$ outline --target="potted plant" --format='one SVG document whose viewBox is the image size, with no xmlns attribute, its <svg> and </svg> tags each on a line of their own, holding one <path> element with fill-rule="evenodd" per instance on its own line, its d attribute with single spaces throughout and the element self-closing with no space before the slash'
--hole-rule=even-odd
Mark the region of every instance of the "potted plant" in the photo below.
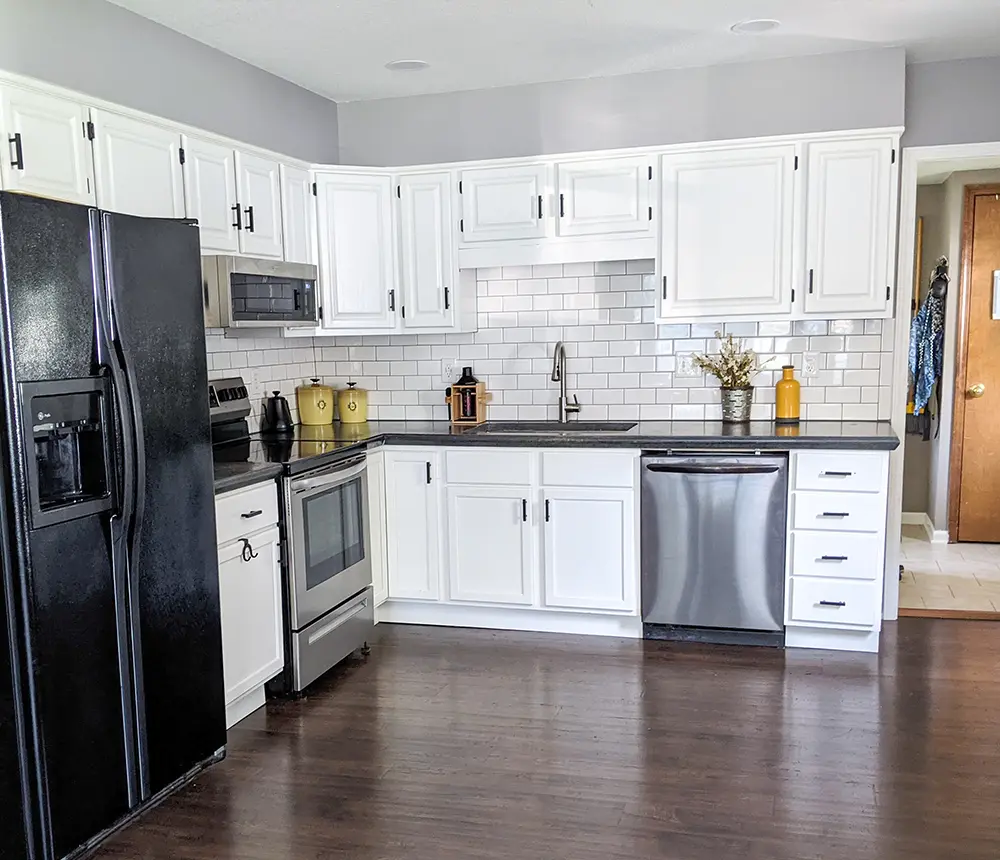
<svg viewBox="0 0 1000 860">
<path fill-rule="evenodd" d="M 721 332 L 715 332 L 720 341 L 720 350 L 718 355 L 704 355 L 694 354 L 692 358 L 696 366 L 717 378 L 721 387 L 722 419 L 724 423 L 743 423 L 749 421 L 753 397 L 752 381 L 763 368 L 762 364 L 757 353 L 750 349 L 745 348 L 743 341 L 731 335 L 724 336 Z"/>
</svg>

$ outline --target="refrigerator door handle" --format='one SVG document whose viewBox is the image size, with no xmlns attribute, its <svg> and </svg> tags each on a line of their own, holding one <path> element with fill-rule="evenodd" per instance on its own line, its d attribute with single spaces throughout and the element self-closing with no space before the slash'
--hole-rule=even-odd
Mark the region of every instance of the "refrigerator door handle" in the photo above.
<svg viewBox="0 0 1000 860">
<path fill-rule="evenodd" d="M 118 290 L 122 287 L 115 279 L 110 217 L 103 212 L 102 235 L 104 268 L 106 288 L 103 302 L 97 303 L 107 320 L 107 331 L 112 339 L 112 359 L 109 363 L 122 422 L 123 472 L 123 495 L 122 514 L 124 538 L 126 544 L 129 615 L 129 637 L 132 660 L 132 681 L 136 702 L 144 701 L 144 689 L 142 671 L 142 648 L 138 614 L 139 598 L 138 591 L 139 573 L 136 549 L 139 543 L 145 504 L 145 457 L 142 416 L 137 397 L 137 381 L 128 361 L 128 331 L 123 331 L 121 317 L 116 311 Z M 144 712 L 139 707 L 134 714 L 136 745 L 138 752 L 138 789 L 141 800 L 150 796 L 150 786 Z"/>
</svg>

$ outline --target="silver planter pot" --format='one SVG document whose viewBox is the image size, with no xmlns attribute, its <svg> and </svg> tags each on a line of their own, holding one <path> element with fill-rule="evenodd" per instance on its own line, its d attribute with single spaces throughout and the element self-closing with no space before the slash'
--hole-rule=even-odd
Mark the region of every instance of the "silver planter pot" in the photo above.
<svg viewBox="0 0 1000 860">
<path fill-rule="evenodd" d="M 739 389 L 722 387 L 721 392 L 722 422 L 727 423 L 746 423 L 750 421 L 751 409 L 753 398 L 753 387 Z"/>
</svg>

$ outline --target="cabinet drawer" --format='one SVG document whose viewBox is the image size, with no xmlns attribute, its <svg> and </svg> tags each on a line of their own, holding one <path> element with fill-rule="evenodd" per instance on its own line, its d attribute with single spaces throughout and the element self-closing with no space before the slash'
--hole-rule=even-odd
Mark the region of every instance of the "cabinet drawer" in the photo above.
<svg viewBox="0 0 1000 860">
<path fill-rule="evenodd" d="M 844 493 L 795 492 L 793 496 L 793 525 L 794 529 L 884 533 L 885 527 L 886 499 L 885 495 Z"/>
<path fill-rule="evenodd" d="M 445 454 L 445 479 L 450 484 L 501 485 L 507 486 L 526 485 L 531 483 L 530 473 L 531 453 L 522 450 L 486 449 L 473 450 L 448 450 Z"/>
<path fill-rule="evenodd" d="M 795 576 L 833 577 L 866 580 L 875 580 L 880 578 L 884 562 L 883 557 L 884 541 L 881 533 L 800 531 L 792 533 L 792 556 L 790 573 Z"/>
<path fill-rule="evenodd" d="M 276 484 L 272 481 L 227 493 L 216 498 L 217 544 L 222 546 L 241 536 L 253 533 L 279 522 L 277 491 Z"/>
<path fill-rule="evenodd" d="M 635 482 L 634 469 L 635 457 L 632 453 L 589 451 L 555 451 L 542 453 L 541 481 L 543 486 L 580 487 L 609 487 L 632 488 Z"/>
<path fill-rule="evenodd" d="M 872 627 L 876 626 L 881 608 L 881 593 L 875 582 L 861 582 L 856 580 L 805 578 L 791 577 L 790 622 L 833 624 Z"/>
<path fill-rule="evenodd" d="M 794 489 L 866 492 L 887 492 L 887 476 L 888 456 L 880 453 L 856 452 L 801 452 L 796 455 L 796 467 L 794 481 Z"/>
</svg>

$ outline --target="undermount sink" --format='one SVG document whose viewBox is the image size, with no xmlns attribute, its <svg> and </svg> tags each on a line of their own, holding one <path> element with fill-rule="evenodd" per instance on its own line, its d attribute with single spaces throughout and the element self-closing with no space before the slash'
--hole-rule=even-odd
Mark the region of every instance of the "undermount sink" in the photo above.
<svg viewBox="0 0 1000 860">
<path fill-rule="evenodd" d="M 525 421 L 521 422 L 488 422 L 474 429 L 474 433 L 490 433 L 532 435 L 546 434 L 557 435 L 620 433 L 628 432 L 636 426 L 636 422 L 615 422 L 603 421 L 593 422 L 575 421 L 563 423 L 552 421 Z"/>
</svg>

